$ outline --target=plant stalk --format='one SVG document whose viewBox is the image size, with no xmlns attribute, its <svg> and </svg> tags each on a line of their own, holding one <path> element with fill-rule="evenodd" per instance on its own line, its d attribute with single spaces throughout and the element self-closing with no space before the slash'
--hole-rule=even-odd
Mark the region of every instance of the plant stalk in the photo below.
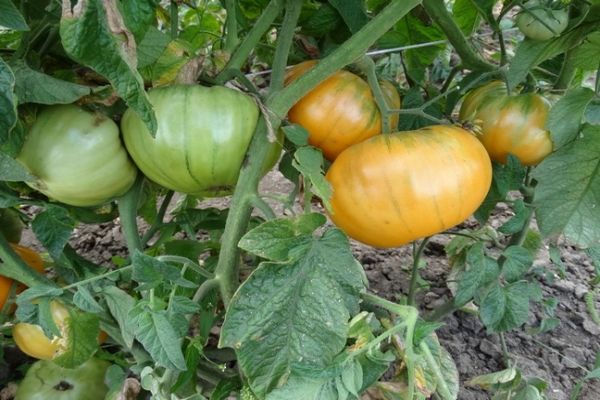
<svg viewBox="0 0 600 400">
<path fill-rule="evenodd" d="M 449 12 L 446 8 L 444 0 L 423 0 L 423 6 L 428 14 L 432 19 L 444 32 L 452 45 L 460 57 L 464 66 L 468 68 L 487 71 L 495 69 L 497 67 L 487 62 L 478 54 L 475 51 L 471 45 L 467 40 Z"/>
<path fill-rule="evenodd" d="M 415 305 L 415 298 L 417 289 L 417 285 L 419 272 L 418 273 L 420 261 L 423 252 L 429 240 L 429 236 L 422 241 L 417 249 L 413 254 L 413 265 L 411 273 L 411 278 L 408 296 L 407 303 L 410 307 Z"/>
<path fill-rule="evenodd" d="M 136 221 L 138 203 L 142 191 L 144 176 L 139 172 L 135 182 L 128 192 L 118 199 L 118 207 L 120 218 L 121 227 L 124 235 L 130 256 L 134 254 L 136 250 L 142 251 L 143 249 L 141 239 L 138 232 L 137 219 Z"/>
<path fill-rule="evenodd" d="M 237 13 L 236 4 L 235 0 L 225 0 L 225 6 L 227 11 L 226 28 L 226 34 L 224 46 L 224 50 L 231 53 L 235 50 L 239 43 L 238 31 L 237 27 Z"/>
<path fill-rule="evenodd" d="M 262 37 L 271 26 L 273 22 L 280 13 L 283 8 L 283 0 L 272 0 L 267 6 L 248 34 L 237 48 L 224 68 L 217 76 L 214 80 L 218 83 L 223 83 L 227 80 L 228 74 L 228 70 L 235 69 L 239 70 Z"/>
</svg>

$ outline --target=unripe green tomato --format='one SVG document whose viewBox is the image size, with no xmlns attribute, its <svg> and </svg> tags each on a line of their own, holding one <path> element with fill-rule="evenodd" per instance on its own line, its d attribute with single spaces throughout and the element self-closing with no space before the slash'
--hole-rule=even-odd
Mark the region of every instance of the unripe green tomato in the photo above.
<svg viewBox="0 0 600 400">
<path fill-rule="evenodd" d="M 141 171 L 151 180 L 165 187 L 179 192 L 206 197 L 230 194 L 236 183 L 244 158 L 258 121 L 259 109 L 252 98 L 238 91 L 223 87 L 205 87 L 198 85 L 176 85 L 152 89 L 149 93 L 149 97 L 155 111 L 158 124 L 157 136 L 152 138 L 145 125 L 138 115 L 131 109 L 125 112 L 121 125 L 126 147 Z M 269 170 L 280 155 L 280 147 L 270 156 L 276 158 L 266 162 L 262 172 Z"/>
<path fill-rule="evenodd" d="M 106 370 L 111 364 L 104 360 L 93 358 L 74 369 L 63 368 L 50 361 L 38 361 L 31 366 L 23 380 L 19 385 L 15 399 L 20 400 L 104 400 L 109 388 L 104 381 Z"/>
<path fill-rule="evenodd" d="M 8 208 L 6 209 L 0 209 L 0 233 L 2 233 L 8 242 L 13 243 L 17 243 L 20 241 L 24 225 L 19 217 L 19 213 L 13 209 Z"/>
<path fill-rule="evenodd" d="M 110 119 L 103 115 L 86 111 L 74 105 L 56 105 L 45 108 L 38 116 L 29 132 L 20 154 L 17 158 L 37 180 L 26 184 L 51 198 L 75 206 L 93 206 L 101 204 L 125 193 L 134 182 L 137 172 L 120 140 L 118 126 Z"/>
<path fill-rule="evenodd" d="M 527 37 L 534 40 L 544 41 L 560 35 L 568 26 L 569 18 L 567 9 L 553 9 L 543 6 L 537 0 L 533 0 L 523 4 L 527 9 L 520 12 L 516 18 L 516 24 L 520 31 Z"/>
</svg>

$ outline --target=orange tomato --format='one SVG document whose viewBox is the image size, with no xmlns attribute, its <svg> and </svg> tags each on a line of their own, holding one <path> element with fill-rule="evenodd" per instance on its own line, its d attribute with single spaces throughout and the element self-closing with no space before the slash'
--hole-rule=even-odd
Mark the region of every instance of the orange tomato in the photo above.
<svg viewBox="0 0 600 400">
<path fill-rule="evenodd" d="M 333 189 L 331 200 L 331 220 L 351 237 L 366 244 L 380 248 L 395 247 L 443 231 L 460 223 L 470 216 L 480 205 L 488 192 L 492 178 L 491 161 L 485 149 L 475 136 L 461 128 L 441 125 L 428 127 L 418 130 L 377 136 L 350 147 L 340 154 L 332 164 L 326 175 Z"/>
<path fill-rule="evenodd" d="M 545 128 L 549 110 L 549 102 L 542 97 L 533 93 L 513 95 L 508 95 L 505 83 L 498 81 L 493 81 L 468 93 L 464 100 L 460 110 L 460 118 L 472 122 L 480 127 L 481 133 L 478 137 L 481 141 L 490 155 L 491 159 L 500 163 L 505 163 L 509 154 L 516 156 L 523 165 L 530 166 L 539 164 L 554 149 L 550 134 Z"/>
<path fill-rule="evenodd" d="M 37 252 L 29 248 L 16 244 L 11 244 L 11 246 L 16 253 L 32 268 L 41 273 L 44 273 L 44 262 Z M 0 310 L 2 310 L 9 296 L 13 284 L 13 280 L 9 278 L 0 275 Z M 18 285 L 17 292 L 24 290 L 24 285 Z M 0 273 L 2 267 L 0 262 Z"/>
<path fill-rule="evenodd" d="M 342 70 L 337 72 L 321 83 L 302 98 L 288 111 L 288 118 L 291 122 L 299 124 L 309 132 L 309 143 L 314 146 L 320 148 L 327 159 L 333 160 L 345 149 L 351 145 L 360 142 L 380 133 L 382 129 L 382 123 L 380 113 L 368 83 L 358 76 L 350 72 Z M 381 85 L 382 90 L 390 107 L 395 108 L 400 108 L 400 96 L 392 84 L 384 81 Z M 291 68 L 286 75 L 285 84 L 288 84 L 302 75 L 316 64 L 315 60 L 301 63 Z M 393 131 L 398 126 L 398 114 L 393 114 L 389 121 Z"/>
</svg>

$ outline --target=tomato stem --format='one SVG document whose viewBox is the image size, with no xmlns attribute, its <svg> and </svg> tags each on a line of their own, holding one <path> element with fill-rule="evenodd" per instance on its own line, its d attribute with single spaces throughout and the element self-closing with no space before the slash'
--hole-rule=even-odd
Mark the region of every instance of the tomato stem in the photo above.
<svg viewBox="0 0 600 400">
<path fill-rule="evenodd" d="M 441 28 L 467 68 L 488 71 L 497 68 L 483 59 L 480 55 L 476 53 L 471 45 L 467 40 L 447 9 L 443 0 L 423 0 L 423 6 L 428 14 L 437 25 Z"/>
<path fill-rule="evenodd" d="M 417 287 L 419 272 L 418 273 L 419 268 L 420 260 L 424 250 L 430 238 L 428 237 L 424 239 L 416 249 L 416 243 L 413 243 L 413 264 L 411 272 L 411 277 L 408 296 L 407 303 L 408 305 L 413 306 L 415 305 L 415 299 Z"/>
<path fill-rule="evenodd" d="M 164 197 L 157 213 L 156 219 L 141 239 L 142 244 L 142 248 L 145 248 L 149 240 L 151 240 L 154 235 L 164 224 L 164 217 L 175 192 L 170 189 Z"/>
<path fill-rule="evenodd" d="M 237 22 L 237 13 L 236 4 L 235 0 L 225 0 L 225 7 L 227 12 L 226 27 L 226 34 L 224 46 L 224 50 L 231 53 L 235 50 L 239 43 L 238 31 Z"/>
<path fill-rule="evenodd" d="M 355 64 L 366 76 L 368 82 L 381 115 L 382 133 L 390 133 L 391 130 L 389 116 L 391 113 L 391 109 L 386 101 L 385 97 L 378 80 L 376 73 L 375 64 L 371 58 L 365 55 L 358 60 Z"/>
<path fill-rule="evenodd" d="M 255 208 L 261 211 L 263 215 L 267 220 L 271 220 L 277 218 L 274 212 L 267 202 L 263 199 L 262 199 L 258 193 L 255 193 L 251 198 L 251 205 Z"/>
<path fill-rule="evenodd" d="M 404 360 L 407 370 L 407 383 L 408 387 L 407 392 L 407 399 L 413 399 L 414 395 L 415 377 L 415 356 L 413 348 L 414 344 L 413 341 L 415 328 L 418 318 L 418 312 L 416 308 L 411 306 L 400 305 L 381 298 L 375 295 L 368 293 L 363 293 L 361 296 L 363 300 L 387 310 L 399 316 L 403 319 L 403 323 L 395 326 L 387 330 L 382 334 L 373 340 L 360 351 L 367 351 L 380 343 L 384 340 L 393 335 L 404 326 L 406 327 L 405 337 Z"/>
<path fill-rule="evenodd" d="M 130 256 L 134 254 L 136 250 L 143 251 L 142 242 L 139 235 L 136 217 L 137 217 L 137 207 L 142 190 L 144 177 L 140 172 L 136 180 L 132 187 L 117 201 L 120 218 L 121 227 L 123 232 Z"/>
<path fill-rule="evenodd" d="M 171 39 L 176 39 L 178 36 L 179 20 L 178 9 L 178 5 L 176 1 L 175 0 L 171 0 L 170 5 L 170 33 Z"/>
<path fill-rule="evenodd" d="M 236 48 L 229 61 L 221 72 L 217 76 L 215 79 L 217 83 L 224 83 L 228 78 L 228 70 L 235 69 L 240 69 L 250 54 L 267 31 L 275 19 L 280 13 L 283 7 L 283 0 L 271 0 L 263 12 L 241 44 Z"/>
<path fill-rule="evenodd" d="M 295 0 L 286 0 L 286 11 L 284 16 L 282 28 L 278 33 L 277 40 L 278 44 L 276 48 L 273 61 L 270 85 L 270 92 L 276 92 L 282 89 L 284 84 L 284 79 L 287 63 L 289 51 L 293 42 L 295 31 L 295 29 L 286 29 L 289 27 L 296 27 L 302 8 L 302 2 Z"/>
</svg>

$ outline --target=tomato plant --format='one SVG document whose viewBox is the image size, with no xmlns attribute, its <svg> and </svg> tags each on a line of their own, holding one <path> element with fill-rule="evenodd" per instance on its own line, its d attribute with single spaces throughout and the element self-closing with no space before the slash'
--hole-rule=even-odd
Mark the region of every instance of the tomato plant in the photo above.
<svg viewBox="0 0 600 400">
<path fill-rule="evenodd" d="M 159 128 L 155 138 L 150 137 L 144 123 L 132 109 L 123 116 L 122 127 L 126 146 L 138 166 L 147 177 L 163 186 L 180 192 L 204 196 L 218 196 L 230 193 L 236 181 L 258 119 L 258 107 L 250 97 L 240 92 L 224 87 L 180 86 L 153 89 L 149 95 L 156 112 Z M 270 156 L 265 162 L 264 171 L 268 171 L 278 159 L 281 150 L 280 143 L 274 142 Z"/>
<path fill-rule="evenodd" d="M 369 86 L 362 78 L 348 71 L 341 70 L 335 73 L 307 94 L 290 109 L 288 117 L 291 122 L 299 124 L 309 132 L 309 143 L 314 146 L 320 148 L 327 159 L 333 160 L 345 149 L 351 145 L 362 141 L 377 134 L 381 133 L 382 127 L 381 115 Z M 383 81 L 382 88 L 386 100 L 391 108 L 400 108 L 401 103 L 399 94 L 391 83 Z M 315 65 L 317 61 L 307 61 L 291 67 L 286 76 L 286 80 L 288 84 L 302 75 Z M 394 131 L 398 123 L 398 114 L 392 114 L 389 123 Z"/>
<path fill-rule="evenodd" d="M 568 25 L 569 17 L 568 10 L 562 4 L 558 4 L 560 8 L 554 9 L 536 0 L 532 0 L 524 3 L 524 9 L 517 16 L 515 22 L 520 31 L 527 37 L 531 39 L 543 41 L 559 36 L 565 30 Z"/>
<path fill-rule="evenodd" d="M 130 161 L 120 141 L 118 127 L 113 121 L 97 113 L 92 113 L 71 105 L 58 105 L 42 110 L 28 133 L 27 138 L 17 159 L 33 174 L 36 180 L 28 183 L 31 187 L 45 194 L 51 198 L 71 205 L 82 206 L 95 206 L 103 203 L 126 192 L 132 184 L 136 175 L 136 169 Z"/>
<path fill-rule="evenodd" d="M 331 219 L 351 237 L 375 247 L 396 247 L 448 229 L 462 222 L 476 210 L 484 199 L 490 186 L 492 177 L 491 162 L 484 148 L 473 135 L 459 128 L 447 126 L 434 126 L 415 131 L 378 136 L 350 147 L 338 156 L 327 173 L 327 177 L 333 189 Z M 397 182 L 394 186 L 388 182 Z"/>
<path fill-rule="evenodd" d="M 480 139 L 494 161 L 505 163 L 509 154 L 515 155 L 523 165 L 536 165 L 552 152 L 553 145 L 550 133 L 545 127 L 550 106 L 546 100 L 539 95 L 531 93 L 508 96 L 504 83 L 499 81 L 493 81 L 468 93 L 464 100 L 460 110 L 460 119 L 469 120 L 480 125 L 481 130 Z"/>
<path fill-rule="evenodd" d="M 565 331 L 580 339 L 598 323 L 600 217 L 596 207 L 600 185 L 600 87 L 598 69 L 600 6 L 597 1 L 498 1 L 442 0 L 326 1 L 264 0 L 0 1 L 0 218 L 17 210 L 25 226 L 21 244 L 43 249 L 45 268 L 38 272 L 19 251 L 20 226 L 0 221 L 0 271 L 16 310 L 0 315 L 0 356 L 10 367 L 0 377 L 0 386 L 21 384 L 17 398 L 114 397 L 166 400 L 240 398 L 258 400 L 456 399 L 481 396 L 480 388 L 491 398 L 546 399 L 551 389 L 575 396 L 600 374 L 592 362 L 598 343 L 568 339 L 573 352 L 564 356 L 579 363 L 582 369 L 553 367 Z M 46 370 L 65 378 L 99 359 L 111 361 L 100 366 L 82 394 L 79 382 L 42 377 Z M 22 379 L 30 359 L 11 361 L 15 344 L 29 355 L 51 361 L 36 363 Z M 466 365 L 475 357 L 497 371 L 471 377 Z M 558 324 L 570 310 L 579 310 L 567 329 Z M 542 362 L 549 366 L 542 379 L 534 375 Z"/>
<path fill-rule="evenodd" d="M 104 360 L 93 358 L 74 369 L 63 368 L 50 361 L 39 360 L 30 367 L 24 379 L 19 386 L 15 397 L 21 400 L 40 400 L 44 399 L 67 400 L 103 400 L 109 389 L 105 382 L 105 373 L 110 363 Z"/>
</svg>

